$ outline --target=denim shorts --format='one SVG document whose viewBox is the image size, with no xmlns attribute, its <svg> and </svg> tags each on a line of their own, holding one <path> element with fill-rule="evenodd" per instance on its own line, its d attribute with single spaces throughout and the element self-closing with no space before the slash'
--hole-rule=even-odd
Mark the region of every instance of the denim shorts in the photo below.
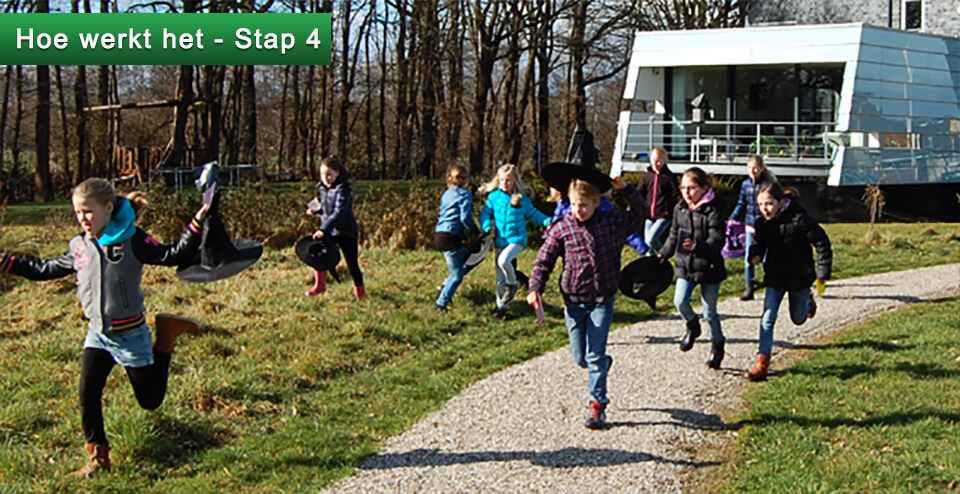
<svg viewBox="0 0 960 494">
<path fill-rule="evenodd" d="M 154 364 L 152 338 L 149 326 L 145 323 L 137 327 L 118 332 L 102 332 L 92 329 L 88 329 L 83 348 L 94 348 L 108 351 L 118 364 L 125 367 L 141 367 Z"/>
</svg>

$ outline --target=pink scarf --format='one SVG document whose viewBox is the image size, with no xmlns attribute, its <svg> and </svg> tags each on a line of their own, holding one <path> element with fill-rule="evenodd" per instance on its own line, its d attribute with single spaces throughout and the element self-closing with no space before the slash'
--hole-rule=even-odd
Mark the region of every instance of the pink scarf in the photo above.
<svg viewBox="0 0 960 494">
<path fill-rule="evenodd" d="M 701 198 L 698 202 L 691 206 L 689 210 L 694 211 L 713 200 L 715 198 L 715 194 L 712 189 L 708 189 L 708 190 Z"/>
</svg>

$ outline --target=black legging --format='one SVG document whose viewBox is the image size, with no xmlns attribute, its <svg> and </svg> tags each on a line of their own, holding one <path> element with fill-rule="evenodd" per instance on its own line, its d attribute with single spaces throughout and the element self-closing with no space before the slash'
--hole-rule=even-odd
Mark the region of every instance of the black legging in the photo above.
<svg viewBox="0 0 960 494">
<path fill-rule="evenodd" d="M 102 396 L 106 381 L 115 363 L 111 354 L 105 350 L 93 348 L 83 348 L 82 366 L 79 390 L 82 424 L 87 443 L 96 444 L 108 444 L 104 428 L 102 409 Z M 156 410 L 162 403 L 166 395 L 170 358 L 170 354 L 154 351 L 154 364 L 141 367 L 125 367 L 129 379 L 137 399 L 141 407 L 148 410 Z"/>
<path fill-rule="evenodd" d="M 342 252 L 349 271 L 354 281 L 354 286 L 364 286 L 363 276 L 358 261 L 358 237 L 336 236 L 332 236 L 333 239 Z"/>
</svg>

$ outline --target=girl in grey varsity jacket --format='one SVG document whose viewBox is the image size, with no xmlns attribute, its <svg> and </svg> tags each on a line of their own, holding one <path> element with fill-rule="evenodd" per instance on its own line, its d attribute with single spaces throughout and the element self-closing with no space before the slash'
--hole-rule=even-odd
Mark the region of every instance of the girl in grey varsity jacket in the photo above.
<svg viewBox="0 0 960 494">
<path fill-rule="evenodd" d="M 141 281 L 143 264 L 174 265 L 188 263 L 195 255 L 201 242 L 201 222 L 209 206 L 201 207 L 178 242 L 173 245 L 161 244 L 135 225 L 136 213 L 150 204 L 144 193 L 135 191 L 126 197 L 119 196 L 111 184 L 105 180 L 93 178 L 82 182 L 73 191 L 72 201 L 78 222 L 85 231 L 71 239 L 67 253 L 53 259 L 33 259 L 4 253 L 0 266 L 6 272 L 34 280 L 50 280 L 76 273 L 79 299 L 85 316 L 89 321 L 84 346 L 80 383 L 80 400 L 82 420 L 90 461 L 73 475 L 84 478 L 97 470 L 110 470 L 109 447 L 103 424 L 102 394 L 108 376 L 115 363 L 124 366 L 142 408 L 153 410 L 160 406 L 165 396 L 170 358 L 176 337 L 181 331 L 198 328 L 195 321 L 174 316 L 157 315 L 157 339 L 154 345 L 146 321 Z"/>
</svg>

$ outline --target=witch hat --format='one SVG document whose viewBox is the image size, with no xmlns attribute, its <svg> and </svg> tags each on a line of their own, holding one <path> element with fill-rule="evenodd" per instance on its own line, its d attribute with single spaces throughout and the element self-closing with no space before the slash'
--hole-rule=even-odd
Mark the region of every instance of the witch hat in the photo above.
<svg viewBox="0 0 960 494">
<path fill-rule="evenodd" d="M 214 189 L 210 202 L 211 206 L 203 221 L 203 229 L 200 249 L 192 261 L 179 267 L 176 274 L 184 281 L 195 283 L 209 282 L 227 278 L 241 272 L 259 259 L 263 251 L 262 245 L 255 241 L 246 239 L 231 240 L 219 214 L 220 192 Z M 215 187 L 217 177 L 216 162 L 205 164 L 199 178 L 196 182 L 202 194 Z"/>
<path fill-rule="evenodd" d="M 654 310 L 657 296 L 668 288 L 673 281 L 674 271 L 669 261 L 660 262 L 660 257 L 643 257 L 632 262 L 621 271 L 619 279 L 619 291 L 630 298 L 646 301 L 650 307 Z"/>
<path fill-rule="evenodd" d="M 295 246 L 295 251 L 298 258 L 306 264 L 318 271 L 334 270 L 340 259 L 339 250 L 334 241 L 326 237 L 319 239 L 315 239 L 311 236 L 307 236 L 300 239 Z"/>
<path fill-rule="evenodd" d="M 567 154 L 566 161 L 551 163 L 544 167 L 541 173 L 546 182 L 552 187 L 565 194 L 572 179 L 580 179 L 596 185 L 602 194 L 611 189 L 610 177 L 596 168 L 599 157 L 597 150 L 594 144 L 594 136 L 588 131 L 577 127 L 571 139 Z"/>
</svg>

